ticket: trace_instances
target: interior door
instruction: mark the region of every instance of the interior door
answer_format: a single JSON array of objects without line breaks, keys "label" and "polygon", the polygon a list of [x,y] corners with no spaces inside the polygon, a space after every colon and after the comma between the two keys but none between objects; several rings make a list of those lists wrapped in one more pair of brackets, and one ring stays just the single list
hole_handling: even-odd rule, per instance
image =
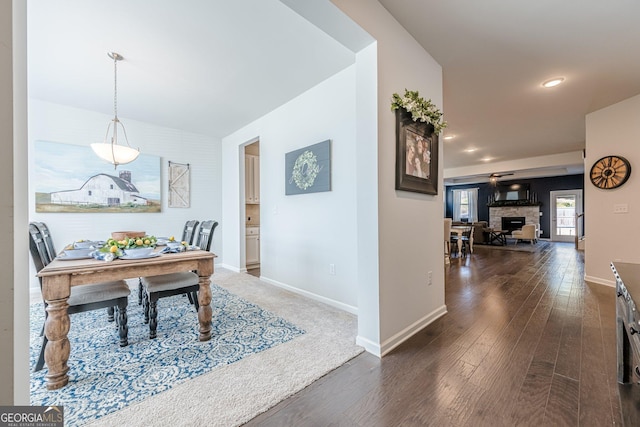
[{"label": "interior door", "polygon": [[581,235],[581,230],[577,229],[578,224],[576,220],[576,215],[582,213],[582,190],[578,189],[576,190],[554,191],[550,192],[551,210],[550,214],[551,222],[551,240],[562,242],[575,242],[575,235]]}]

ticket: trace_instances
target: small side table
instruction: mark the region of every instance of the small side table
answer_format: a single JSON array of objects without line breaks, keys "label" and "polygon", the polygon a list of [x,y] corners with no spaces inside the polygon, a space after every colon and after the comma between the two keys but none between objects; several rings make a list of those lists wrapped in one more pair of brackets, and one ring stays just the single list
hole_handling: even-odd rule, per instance
[{"label": "small side table", "polygon": [[503,230],[490,230],[489,233],[489,243],[493,245],[496,241],[498,244],[503,246],[507,244],[506,236],[507,236],[506,232]]}]

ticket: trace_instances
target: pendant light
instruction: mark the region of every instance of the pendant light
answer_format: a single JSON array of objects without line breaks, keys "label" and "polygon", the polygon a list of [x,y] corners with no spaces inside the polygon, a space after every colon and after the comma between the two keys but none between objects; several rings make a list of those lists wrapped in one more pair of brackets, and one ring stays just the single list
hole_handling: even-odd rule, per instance
[{"label": "pendant light", "polygon": [[[124,126],[117,117],[117,62],[123,59],[121,55],[115,52],[111,52],[107,55],[114,60],[114,117],[108,126],[104,142],[91,144],[91,147],[97,156],[105,160],[114,165],[114,169],[121,164],[126,164],[135,160],[140,155],[139,150],[130,147]],[[122,131],[126,145],[122,145],[118,144],[118,126]]]}]

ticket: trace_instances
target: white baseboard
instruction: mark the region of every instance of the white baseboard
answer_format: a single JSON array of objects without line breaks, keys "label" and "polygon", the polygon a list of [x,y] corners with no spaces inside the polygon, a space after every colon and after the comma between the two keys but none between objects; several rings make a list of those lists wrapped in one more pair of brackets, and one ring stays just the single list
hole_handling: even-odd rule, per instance
[{"label": "white baseboard", "polygon": [[383,357],[395,348],[410,338],[425,327],[447,313],[446,305],[442,305],[442,306],[415,322],[411,325],[396,334],[381,344],[378,354],[379,354]]},{"label": "white baseboard", "polygon": [[375,356],[380,357],[381,357],[380,345],[372,341],[360,336],[356,336],[356,345],[358,345],[364,348],[369,353]]},{"label": "white baseboard", "polygon": [[358,314],[358,308],[356,307],[315,294],[286,284],[266,277],[261,275],[260,279],[270,284],[287,290],[292,292],[306,297],[326,304],[344,311],[348,312],[357,316]]},{"label": "white baseboard", "polygon": [[215,264],[216,267],[224,268],[237,273],[245,273],[247,272],[246,268],[238,268],[234,266],[229,265],[222,263],[218,264]]},{"label": "white baseboard", "polygon": [[585,275],[584,278],[585,281],[611,287],[616,287],[616,284],[615,280],[609,280],[591,276]]}]

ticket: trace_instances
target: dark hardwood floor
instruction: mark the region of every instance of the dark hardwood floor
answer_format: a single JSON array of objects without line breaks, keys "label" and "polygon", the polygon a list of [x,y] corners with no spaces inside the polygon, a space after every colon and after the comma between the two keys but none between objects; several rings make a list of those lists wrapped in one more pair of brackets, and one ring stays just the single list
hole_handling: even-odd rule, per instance
[{"label": "dark hardwood floor", "polygon": [[[446,300],[448,314],[430,325],[381,360],[365,352],[245,425],[250,426],[597,426],[622,425],[625,418],[632,417],[625,425],[638,425],[634,419],[638,411],[638,386],[618,386],[616,379],[615,289],[584,282],[583,253],[576,251],[572,244],[552,244],[539,253],[527,253],[478,247],[472,256],[454,260],[446,269]],[[624,418],[620,407],[626,408]]]}]

